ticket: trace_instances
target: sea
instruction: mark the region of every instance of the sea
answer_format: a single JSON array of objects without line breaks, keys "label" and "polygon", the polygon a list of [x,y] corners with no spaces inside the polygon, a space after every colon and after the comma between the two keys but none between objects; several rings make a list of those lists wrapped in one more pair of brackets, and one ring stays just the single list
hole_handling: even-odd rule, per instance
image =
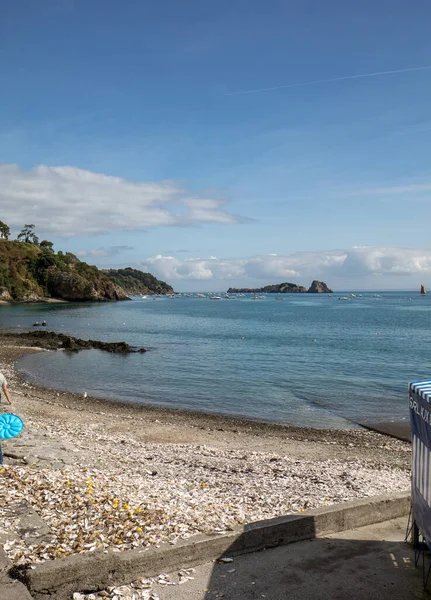
[{"label": "sea", "polygon": [[431,297],[414,292],[367,292],[351,294],[346,293],[329,294],[267,294],[255,299],[248,295],[213,300],[191,294],[170,297],[137,297],[128,302],[0,305],[0,330],[25,331],[36,321],[47,321],[47,329],[80,337],[111,341],[125,341],[134,346],[145,347],[148,352],[124,355],[88,350],[77,353],[65,351],[36,353],[22,358],[17,366],[27,380],[52,388],[118,401],[242,417],[266,422],[318,428],[350,429],[358,423],[403,422],[408,419],[408,382],[431,378]]}]

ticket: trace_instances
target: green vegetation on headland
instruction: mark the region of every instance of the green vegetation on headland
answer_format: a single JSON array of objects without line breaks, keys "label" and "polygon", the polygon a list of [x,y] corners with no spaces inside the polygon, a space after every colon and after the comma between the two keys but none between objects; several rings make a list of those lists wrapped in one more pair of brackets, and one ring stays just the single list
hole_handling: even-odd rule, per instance
[{"label": "green vegetation on headland", "polygon": [[146,273],[129,267],[124,269],[106,269],[102,270],[111,280],[123,289],[127,294],[173,294],[174,292],[173,288],[163,281],[159,280],[149,273]]},{"label": "green vegetation on headland", "polygon": [[269,285],[261,288],[229,288],[226,293],[332,293],[332,290],[323,282],[314,280],[308,289],[293,283],[287,282],[273,285]]},{"label": "green vegetation on headland", "polygon": [[[9,240],[10,231],[8,226],[0,221],[0,300],[10,302],[35,302],[51,298],[73,301],[113,301],[129,299],[126,290],[105,272],[80,260],[70,252],[54,252],[52,242],[45,240],[40,242],[34,231],[34,225],[26,225],[15,240]],[[167,293],[160,290],[165,286],[169,291],[173,290],[163,282],[160,282],[149,274],[140,273],[147,283],[146,293]],[[130,280],[135,281],[139,272],[131,269],[133,276]],[[123,276],[123,282],[127,282],[127,276]],[[127,274],[130,269],[123,269]]]}]

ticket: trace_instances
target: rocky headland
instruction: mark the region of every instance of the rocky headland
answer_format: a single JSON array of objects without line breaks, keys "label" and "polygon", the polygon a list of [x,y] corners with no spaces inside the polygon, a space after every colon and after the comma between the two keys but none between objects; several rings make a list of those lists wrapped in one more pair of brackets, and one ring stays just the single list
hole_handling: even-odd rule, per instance
[{"label": "rocky headland", "polygon": [[174,294],[174,289],[164,281],[159,280],[151,274],[128,267],[124,269],[105,269],[101,271],[108,276],[114,283],[122,288],[126,293],[131,295],[144,294],[152,295],[157,294]]},{"label": "rocky headland", "polygon": [[78,301],[104,302],[129,300],[129,294],[141,293],[152,294],[174,293],[172,287],[148,273],[129,268],[120,270],[100,270],[95,266],[89,265],[70,252],[55,252],[52,247],[52,243],[45,240],[39,243],[35,235],[31,241],[0,239],[0,303],[33,302],[48,301],[54,299],[71,302]]}]

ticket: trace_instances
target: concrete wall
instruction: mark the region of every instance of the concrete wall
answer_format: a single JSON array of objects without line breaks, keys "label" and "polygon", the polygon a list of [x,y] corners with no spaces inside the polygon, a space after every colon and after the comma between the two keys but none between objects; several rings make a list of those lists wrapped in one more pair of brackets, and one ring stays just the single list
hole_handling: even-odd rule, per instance
[{"label": "concrete wall", "polygon": [[231,556],[308,539],[376,523],[407,515],[410,508],[410,496],[408,492],[344,503],[309,511],[301,515],[293,515],[252,523],[221,535],[199,535],[173,545],[165,544],[158,548],[151,548],[119,552],[97,552],[72,556],[40,564],[24,572],[24,580],[34,598],[38,600],[51,595],[57,600],[69,600],[73,591],[81,591],[103,589],[107,586],[128,583],[140,577],[149,577],[177,569],[184,568],[216,559],[224,555]]}]

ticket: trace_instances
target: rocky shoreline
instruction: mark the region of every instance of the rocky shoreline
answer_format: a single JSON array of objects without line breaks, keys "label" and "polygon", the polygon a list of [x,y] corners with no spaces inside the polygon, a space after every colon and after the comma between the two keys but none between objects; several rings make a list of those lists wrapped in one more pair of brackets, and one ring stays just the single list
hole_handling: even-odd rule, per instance
[{"label": "rocky shoreline", "polygon": [[74,351],[89,349],[96,349],[113,353],[119,353],[124,354],[137,352],[142,353],[146,352],[146,349],[141,347],[137,348],[131,346],[125,342],[105,342],[97,340],[85,340],[69,335],[46,330],[44,331],[31,331],[20,333],[0,333],[0,344],[2,339],[6,343],[22,346],[33,347],[37,346],[40,349],[58,350],[60,349]]},{"label": "rocky shoreline", "polygon": [[[71,554],[89,552],[96,548],[123,550],[178,540],[199,533],[226,531],[239,524],[357,498],[408,489],[410,480],[410,444],[364,430],[330,431],[277,426],[243,420],[109,402],[35,386],[23,380],[15,367],[15,361],[28,352],[41,351],[35,348],[24,348],[3,337],[0,341],[0,369],[8,379],[13,401],[12,411],[21,416],[27,426],[23,435],[2,445],[9,457],[1,472],[0,501],[0,539],[15,565],[27,565]],[[47,527],[43,537],[31,540],[23,533],[13,508],[25,503]]]}]

